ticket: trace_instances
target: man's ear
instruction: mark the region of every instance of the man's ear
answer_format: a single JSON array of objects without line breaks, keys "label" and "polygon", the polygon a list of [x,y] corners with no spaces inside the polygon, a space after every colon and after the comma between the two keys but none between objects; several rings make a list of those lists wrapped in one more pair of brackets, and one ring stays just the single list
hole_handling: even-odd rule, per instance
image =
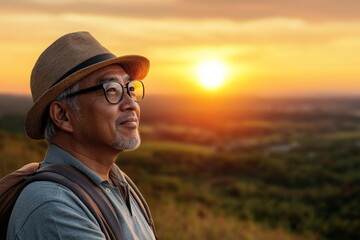
[{"label": "man's ear", "polygon": [[60,129],[61,129],[68,132],[73,132],[73,127],[69,112],[70,108],[64,103],[59,101],[55,101],[50,104],[49,113],[50,117],[55,125]]}]

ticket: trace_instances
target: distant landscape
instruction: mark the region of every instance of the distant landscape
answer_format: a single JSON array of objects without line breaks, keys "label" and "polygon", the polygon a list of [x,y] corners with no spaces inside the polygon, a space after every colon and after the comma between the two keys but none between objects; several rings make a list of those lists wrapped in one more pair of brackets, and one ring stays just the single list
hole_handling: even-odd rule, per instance
[{"label": "distant landscape", "polygon": [[[140,128],[143,144],[138,150],[120,154],[117,164],[134,179],[150,204],[154,216],[160,239],[232,239],[236,240],[265,239],[360,239],[360,151],[360,97],[277,98],[171,96],[149,96],[141,104],[142,111]],[[0,178],[30,161],[41,161],[47,145],[42,141],[31,141],[24,135],[23,124],[26,112],[32,104],[30,97],[0,95]]]}]

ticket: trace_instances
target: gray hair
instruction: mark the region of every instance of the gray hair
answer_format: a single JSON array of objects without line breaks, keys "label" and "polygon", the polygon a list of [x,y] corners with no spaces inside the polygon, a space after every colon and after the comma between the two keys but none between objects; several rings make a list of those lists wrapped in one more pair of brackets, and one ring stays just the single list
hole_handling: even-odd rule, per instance
[{"label": "gray hair", "polygon": [[[64,102],[68,104],[75,112],[79,113],[80,111],[77,100],[77,96],[67,97],[70,95],[76,92],[79,88],[79,82],[78,82],[73,85],[64,91],[59,95],[56,98],[56,100]],[[52,120],[49,113],[48,113],[46,126],[44,132],[44,137],[46,141],[48,141],[52,139],[56,134],[58,129]]]}]

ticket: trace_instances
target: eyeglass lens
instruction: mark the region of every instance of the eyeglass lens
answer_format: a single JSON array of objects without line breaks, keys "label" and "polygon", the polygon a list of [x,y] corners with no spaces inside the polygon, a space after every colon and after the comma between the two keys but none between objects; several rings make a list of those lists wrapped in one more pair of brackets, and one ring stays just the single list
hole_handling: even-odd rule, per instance
[{"label": "eyeglass lens", "polygon": [[[117,82],[109,82],[103,85],[107,100],[111,103],[114,104],[119,103],[122,99],[124,94],[123,92],[123,88],[121,84]],[[138,80],[134,80],[127,83],[125,88],[127,88],[125,91],[134,101],[139,102],[143,99],[144,95],[144,90],[143,83]]]},{"label": "eyeglass lens", "polygon": [[134,81],[130,81],[127,86],[128,93],[133,100],[137,102],[139,102],[143,99],[144,95],[144,90],[143,83],[140,81],[136,80]]}]

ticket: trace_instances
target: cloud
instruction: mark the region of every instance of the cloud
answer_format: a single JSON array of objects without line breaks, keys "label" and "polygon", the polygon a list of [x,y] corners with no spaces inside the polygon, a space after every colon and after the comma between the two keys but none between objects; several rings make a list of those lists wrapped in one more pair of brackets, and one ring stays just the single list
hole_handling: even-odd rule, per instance
[{"label": "cloud", "polygon": [[254,0],[252,1],[244,0],[155,0],[151,1],[147,0],[141,0],[133,1],[127,0],[117,1],[113,0],[93,1],[89,1],[79,0],[75,1],[33,0],[2,0],[2,11],[21,11],[54,14],[64,14],[68,13],[98,15],[110,15],[120,17],[153,18],[207,19],[211,18],[235,20],[233,21],[275,17],[292,18],[299,18],[308,21],[319,21],[340,20],[359,19],[360,5],[360,1],[356,0],[304,0],[300,1],[278,0],[264,1],[266,0]]}]

